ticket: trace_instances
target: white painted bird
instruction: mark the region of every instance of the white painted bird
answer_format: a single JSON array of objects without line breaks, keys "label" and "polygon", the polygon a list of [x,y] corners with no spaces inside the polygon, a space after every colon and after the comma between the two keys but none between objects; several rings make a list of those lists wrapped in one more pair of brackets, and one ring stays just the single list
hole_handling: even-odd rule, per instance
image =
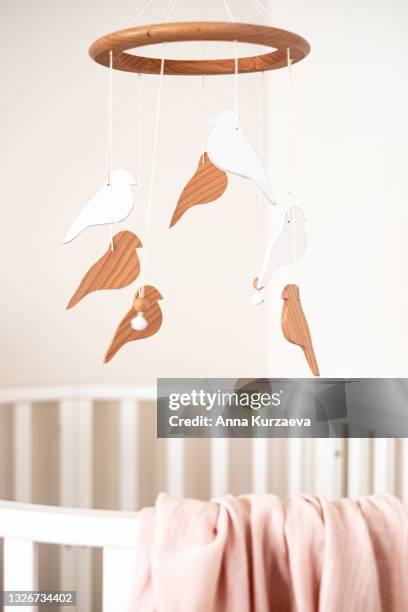
[{"label": "white painted bird", "polygon": [[110,172],[110,185],[106,181],[100,189],[81,210],[75,221],[64,238],[63,244],[69,243],[83,231],[89,227],[99,225],[122,222],[129,215],[134,206],[134,195],[131,187],[136,184],[134,177],[127,171],[123,169],[117,169]]},{"label": "white painted bird", "polygon": [[257,154],[249,142],[240,126],[236,124],[236,114],[232,111],[224,111],[215,118],[213,130],[209,138],[207,150],[209,158],[214,165],[225,172],[229,172],[251,180],[255,182],[261,191],[272,204],[276,204],[276,200],[270,186],[269,181],[262,163]]},{"label": "white painted bird", "polygon": [[261,271],[256,283],[256,288],[261,289],[266,286],[277,268],[296,262],[303,257],[307,247],[307,234],[305,224],[306,218],[301,208],[295,206],[288,208],[285,212],[284,223],[277,234],[266,252]]}]

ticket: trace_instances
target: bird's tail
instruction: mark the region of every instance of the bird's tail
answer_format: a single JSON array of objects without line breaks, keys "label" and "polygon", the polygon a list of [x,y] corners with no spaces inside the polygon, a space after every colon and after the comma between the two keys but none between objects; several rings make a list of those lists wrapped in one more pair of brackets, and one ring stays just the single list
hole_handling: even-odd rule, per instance
[{"label": "bird's tail", "polygon": [[314,376],[319,377],[320,375],[319,369],[316,357],[312,346],[308,347],[302,347],[307,361],[312,372]]}]

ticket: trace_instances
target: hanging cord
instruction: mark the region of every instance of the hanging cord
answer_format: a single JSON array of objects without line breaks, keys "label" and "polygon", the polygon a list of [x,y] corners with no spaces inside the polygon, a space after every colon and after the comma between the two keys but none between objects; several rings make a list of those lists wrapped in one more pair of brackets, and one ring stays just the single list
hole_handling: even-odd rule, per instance
[{"label": "hanging cord", "polygon": [[110,184],[110,177],[112,170],[112,161],[113,153],[112,155],[113,143],[113,52],[111,49],[109,52],[108,87],[108,98],[107,121],[106,153],[106,163],[107,181],[108,187]]},{"label": "hanging cord", "polygon": [[287,193],[289,204],[293,204],[293,171],[294,167],[293,152],[293,91],[292,65],[292,61],[289,47],[287,53],[288,81],[288,142],[287,165]]},{"label": "hanging cord", "polygon": [[[235,128],[238,129],[239,127],[239,99],[238,84],[239,68],[238,45],[238,40],[235,40],[234,43],[235,51],[234,64],[234,74],[235,72],[234,81],[234,96],[235,118]],[[230,6],[228,0],[221,0],[224,6],[229,18],[231,22],[234,22],[234,16]]]},{"label": "hanging cord", "polygon": [[178,0],[169,0],[159,20],[159,22],[168,22],[175,8],[177,1]]},{"label": "hanging cord", "polygon": [[125,26],[130,27],[135,24],[142,15],[149,9],[153,2],[153,0],[142,0],[138,4],[128,15],[119,25],[120,28]]},{"label": "hanging cord", "polygon": [[[234,12],[237,16],[237,21],[246,23],[248,19],[244,19],[244,17],[242,13],[238,8],[235,0],[234,1],[230,0],[232,12]],[[266,53],[265,49],[263,48],[258,44],[256,44],[256,47],[260,55]],[[267,51],[270,52],[270,50]]]},{"label": "hanging cord", "polygon": [[[127,25],[127,27],[130,27],[136,24],[136,23],[151,6],[154,0],[141,0],[134,10],[130,12],[128,16],[121,22],[120,27]],[[171,14],[173,11],[177,0],[169,0],[166,5],[159,22],[160,23],[169,19]]]},{"label": "hanging cord", "polygon": [[260,0],[250,0],[250,2],[262,15],[268,19],[272,19],[272,13],[267,10],[259,1]]},{"label": "hanging cord", "polygon": [[[244,22],[245,24],[247,20],[245,19],[244,18],[242,13],[238,8],[236,4],[235,0],[233,2],[230,0],[231,4],[231,8],[232,12],[236,14],[239,22]],[[259,44],[255,44],[259,54],[261,54],[265,53],[265,51]]]},{"label": "hanging cord", "polygon": [[235,12],[237,16],[239,21],[243,21],[242,13],[241,13],[237,7],[235,0],[230,0],[231,6],[231,10],[233,14]]},{"label": "hanging cord", "polygon": [[[154,133],[152,161],[151,169],[149,190],[147,207],[146,224],[146,237],[144,243],[142,262],[142,273],[143,279],[147,278],[148,251],[151,225],[151,218],[154,190],[154,186],[156,166],[159,130],[160,124],[162,90],[165,62],[165,42],[162,50],[161,67],[159,81]],[[141,283],[141,287],[139,290],[139,296],[144,298],[144,280]]]},{"label": "hanging cord", "polygon": [[142,75],[140,72],[138,75],[138,93],[137,116],[137,132],[138,130],[137,139],[137,179],[140,187],[141,184],[142,168],[141,169],[142,161],[142,127],[143,107],[142,84]]},{"label": "hanging cord", "polygon": [[228,16],[231,22],[234,22],[234,16],[230,6],[228,0],[222,0],[222,2],[224,6]]},{"label": "hanging cord", "polygon": [[[206,139],[206,118],[207,114],[206,103],[206,86],[204,73],[201,77],[201,144],[202,164],[205,165]],[[200,15],[201,21],[204,21],[204,0],[200,0]],[[204,61],[205,57],[205,52],[204,41],[201,41],[201,60]]]},{"label": "hanging cord", "polygon": [[142,126],[143,108],[142,85],[142,75],[140,72],[138,75],[138,87],[137,96],[138,100],[137,109],[137,162],[136,166],[137,168],[137,182],[139,190],[139,200],[141,203],[142,171]]},{"label": "hanging cord", "polygon": [[[265,73],[261,71],[259,104],[259,138],[260,158],[263,163],[264,159],[265,147],[264,132],[265,124],[264,118],[264,114],[265,94],[264,96]],[[262,257],[263,249],[262,240],[263,220],[264,204],[263,200],[264,198],[263,194],[259,191],[258,196],[258,232],[259,256]]]},{"label": "hanging cord", "polygon": [[236,40],[234,41],[235,53],[235,58],[234,63],[235,67],[234,86],[234,96],[235,118],[235,127],[237,131],[239,127],[239,69],[238,46],[238,41]]},{"label": "hanging cord", "polygon": [[287,55],[288,77],[288,147],[287,170],[287,195],[289,206],[291,206],[291,225],[292,247],[292,254],[293,260],[295,263],[297,256],[296,231],[295,229],[294,206],[295,205],[293,180],[294,174],[294,128],[293,105],[293,85],[292,62],[290,48],[287,48]]},{"label": "hanging cord", "polygon": [[205,78],[202,74],[201,81],[201,144],[202,164],[205,165],[206,141],[206,117],[207,113],[206,108],[206,99],[205,82]]},{"label": "hanging cord", "polygon": [[107,182],[107,186],[109,187],[110,201],[110,215],[111,219],[110,226],[110,241],[111,251],[114,251],[113,238],[113,218],[112,199],[111,178],[113,158],[113,51],[110,49],[109,56],[108,85],[108,101],[107,124],[106,164]]}]

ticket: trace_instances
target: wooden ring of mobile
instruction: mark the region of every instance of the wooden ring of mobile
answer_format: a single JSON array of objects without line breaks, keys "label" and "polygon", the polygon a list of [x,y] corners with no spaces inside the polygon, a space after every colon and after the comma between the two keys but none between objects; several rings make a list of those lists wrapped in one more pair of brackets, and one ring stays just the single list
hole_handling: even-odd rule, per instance
[{"label": "wooden ring of mobile", "polygon": [[[164,23],[134,27],[114,32],[100,38],[91,45],[89,52],[92,59],[108,68],[110,64],[110,54],[112,50],[112,64],[114,69],[135,73],[160,74],[162,59],[139,56],[125,52],[131,49],[168,42],[199,41],[234,41],[272,47],[272,52],[238,59],[238,73],[247,73],[271,70],[286,67],[288,63],[288,48],[292,63],[298,63],[310,53],[310,45],[304,38],[288,31],[268,26],[227,22],[180,22],[176,23]],[[164,75],[218,75],[233,74],[235,70],[235,58],[231,59],[195,60],[186,60],[164,59]]]}]

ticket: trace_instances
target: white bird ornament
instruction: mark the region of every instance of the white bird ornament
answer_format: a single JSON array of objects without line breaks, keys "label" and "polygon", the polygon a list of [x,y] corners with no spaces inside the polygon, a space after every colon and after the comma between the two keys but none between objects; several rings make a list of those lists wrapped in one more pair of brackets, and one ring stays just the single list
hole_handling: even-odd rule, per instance
[{"label": "white bird ornament", "polygon": [[133,176],[127,171],[123,169],[117,169],[110,172],[109,185],[107,180],[99,190],[88,202],[82,209],[66,235],[63,242],[65,244],[70,242],[78,236],[84,230],[92,226],[121,222],[129,215],[134,206],[134,197],[132,186],[137,184]]},{"label": "white bird ornament", "polygon": [[275,271],[282,266],[294,263],[302,258],[307,248],[307,234],[305,224],[306,218],[301,208],[294,206],[287,209],[285,213],[284,222],[282,226],[267,250],[259,277],[253,282],[256,289],[261,290],[267,285]]},{"label": "white bird ornament", "polygon": [[257,154],[249,142],[242,129],[237,123],[235,111],[224,111],[215,118],[213,131],[210,136],[207,149],[208,155],[212,163],[224,172],[228,172],[252,180],[271,203],[276,205],[276,200],[270,186],[269,181],[262,163]]}]

